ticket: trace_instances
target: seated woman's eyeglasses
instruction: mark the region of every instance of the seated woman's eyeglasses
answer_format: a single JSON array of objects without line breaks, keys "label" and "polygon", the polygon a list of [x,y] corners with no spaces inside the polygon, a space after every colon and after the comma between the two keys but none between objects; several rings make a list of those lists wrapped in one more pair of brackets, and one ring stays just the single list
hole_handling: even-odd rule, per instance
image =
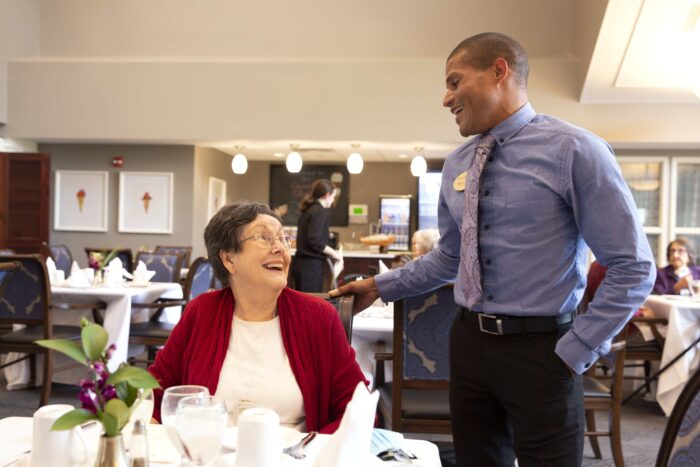
[{"label": "seated woman's eyeglasses", "polygon": [[273,247],[277,241],[286,249],[289,249],[291,245],[291,238],[289,235],[282,233],[283,234],[274,235],[270,233],[257,233],[239,241],[241,244],[249,240],[254,240],[262,246]]}]

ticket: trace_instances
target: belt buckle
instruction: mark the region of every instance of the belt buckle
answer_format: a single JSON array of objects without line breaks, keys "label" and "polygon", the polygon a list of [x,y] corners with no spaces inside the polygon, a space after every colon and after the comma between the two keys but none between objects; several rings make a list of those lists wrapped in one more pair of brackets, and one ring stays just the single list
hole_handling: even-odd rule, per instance
[{"label": "belt buckle", "polygon": [[[479,313],[478,316],[479,327],[481,332],[494,335],[503,335],[502,319],[494,315]],[[497,330],[496,332],[486,329],[485,328],[483,322],[483,318],[487,318],[490,319],[495,320]]]}]

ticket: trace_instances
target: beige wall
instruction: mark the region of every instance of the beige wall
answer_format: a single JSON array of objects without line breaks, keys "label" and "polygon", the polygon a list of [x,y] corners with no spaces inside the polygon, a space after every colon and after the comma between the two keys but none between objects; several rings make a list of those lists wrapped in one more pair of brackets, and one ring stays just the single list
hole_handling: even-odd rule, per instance
[{"label": "beige wall", "polygon": [[[51,203],[50,244],[68,244],[75,258],[82,266],[86,266],[86,259],[83,249],[87,247],[126,247],[136,250],[141,247],[153,248],[157,245],[192,245],[193,184],[194,150],[193,146],[94,145],[41,144],[38,150],[51,154]],[[120,171],[165,171],[174,173],[174,191],[173,234],[138,234],[117,232],[118,214],[118,184]],[[109,171],[108,232],[78,232],[53,230],[53,188],[56,170],[96,170]],[[117,155],[124,157],[124,166],[121,170],[111,167],[111,159]]]}]

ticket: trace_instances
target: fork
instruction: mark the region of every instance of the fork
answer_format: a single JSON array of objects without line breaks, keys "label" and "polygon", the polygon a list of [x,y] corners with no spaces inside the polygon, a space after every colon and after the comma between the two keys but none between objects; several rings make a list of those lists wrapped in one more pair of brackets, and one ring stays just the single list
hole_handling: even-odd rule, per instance
[{"label": "fork", "polygon": [[282,452],[290,456],[295,459],[303,459],[307,456],[304,452],[304,447],[306,446],[315,438],[318,433],[317,431],[310,431],[307,435],[294,445],[284,448]]}]

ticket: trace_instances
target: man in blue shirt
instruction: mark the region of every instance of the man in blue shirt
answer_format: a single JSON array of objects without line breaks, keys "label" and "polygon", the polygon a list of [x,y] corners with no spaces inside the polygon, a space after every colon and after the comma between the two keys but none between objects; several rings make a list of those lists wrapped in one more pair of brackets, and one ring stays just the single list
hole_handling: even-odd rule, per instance
[{"label": "man in blue shirt", "polygon": [[[444,163],[439,204],[440,244],[432,252],[402,268],[339,288],[334,294],[356,294],[359,310],[368,307],[378,296],[387,302],[432,290],[455,280],[455,300],[462,307],[452,326],[450,342],[451,380],[450,403],[457,462],[461,466],[512,466],[516,455],[520,466],[538,465],[569,466],[581,465],[585,422],[580,375],[610,349],[611,339],[620,331],[651,290],[655,276],[655,265],[632,198],[609,145],[595,135],[550,116],[536,114],[527,98],[528,61],[525,50],[513,38],[497,33],[483,33],[465,40],[449,55],[446,66],[446,94],[442,103],[453,113],[462,136],[478,135],[454,151]],[[587,245],[608,271],[586,314],[573,318],[585,287]],[[470,267],[462,260],[464,203],[478,203],[478,259]],[[475,184],[470,186],[477,142],[485,136],[496,141]],[[474,201],[467,201],[464,190],[479,189]]]}]

